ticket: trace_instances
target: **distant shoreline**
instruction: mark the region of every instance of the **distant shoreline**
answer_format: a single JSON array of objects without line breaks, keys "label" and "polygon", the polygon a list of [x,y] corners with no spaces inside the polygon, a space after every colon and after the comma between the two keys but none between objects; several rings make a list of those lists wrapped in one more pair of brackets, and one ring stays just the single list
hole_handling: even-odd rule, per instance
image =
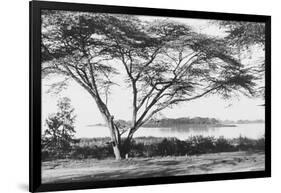
[{"label": "distant shoreline", "polygon": [[165,125],[167,126],[159,125],[160,126],[156,125],[150,125],[152,126],[148,125],[142,127],[144,128],[167,128],[181,126],[196,127],[237,127],[236,125],[232,124],[175,124],[173,125]]},{"label": "distant shoreline", "polygon": [[[237,125],[244,124],[260,124],[265,123],[265,121],[260,119],[256,120],[239,120],[235,121],[227,120],[219,120],[212,118],[205,118],[198,117],[194,118],[177,118],[173,119],[169,118],[151,121],[150,121],[142,126],[144,128],[160,128],[173,127],[186,125],[191,126],[201,126],[220,127],[236,127]],[[90,127],[101,126],[106,127],[106,124],[100,123],[96,123],[98,124],[90,124],[86,125],[86,127]],[[131,125],[129,121],[120,120],[116,120],[124,125],[127,125],[128,127]]]},{"label": "distant shoreline", "polygon": [[[146,125],[142,127],[145,128],[158,128],[173,127],[180,125],[196,126],[204,126],[219,127],[237,127],[236,124],[175,124],[173,125],[169,125],[165,126],[159,125]],[[90,127],[101,126],[106,127],[106,125],[104,124],[100,124],[101,123],[97,124],[93,124],[87,125],[85,126]],[[246,124],[250,124],[248,123],[243,123]]]}]

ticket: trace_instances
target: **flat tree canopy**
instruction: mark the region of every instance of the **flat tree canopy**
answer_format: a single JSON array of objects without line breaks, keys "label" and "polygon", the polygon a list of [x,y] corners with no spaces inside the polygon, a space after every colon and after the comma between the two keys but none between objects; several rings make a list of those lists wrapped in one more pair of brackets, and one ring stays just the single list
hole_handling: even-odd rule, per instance
[{"label": "flat tree canopy", "polygon": [[[144,21],[136,16],[89,13],[76,13],[64,11],[43,11],[42,18],[42,68],[43,78],[49,74],[54,73],[62,74],[78,83],[91,95],[103,117],[111,133],[112,143],[116,159],[120,159],[129,152],[130,143],[134,133],[144,124],[160,111],[183,102],[191,101],[208,95],[215,94],[227,98],[241,94],[251,97],[255,97],[258,77],[255,76],[257,69],[242,64],[232,46],[229,46],[227,39],[196,33],[187,25],[167,20]],[[130,124],[123,124],[116,121],[107,106],[108,97],[110,89],[115,83],[112,78],[120,73],[121,68],[117,68],[116,65],[122,65],[122,69],[126,76],[123,82],[131,89],[132,97],[131,104],[132,108]],[[127,130],[127,136],[120,138]],[[60,85],[65,84],[64,80]]]}]

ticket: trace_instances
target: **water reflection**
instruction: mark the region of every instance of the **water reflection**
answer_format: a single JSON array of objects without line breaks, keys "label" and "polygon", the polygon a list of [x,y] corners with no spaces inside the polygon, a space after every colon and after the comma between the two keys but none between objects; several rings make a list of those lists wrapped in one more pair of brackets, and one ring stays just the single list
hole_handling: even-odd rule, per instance
[{"label": "water reflection", "polygon": [[[265,123],[255,123],[253,124],[236,124],[235,127],[223,127],[225,126],[218,127],[207,125],[178,125],[170,127],[164,127],[158,128],[160,127],[148,128],[141,128],[135,133],[135,137],[145,136],[162,137],[175,137],[179,139],[184,140],[191,136],[200,135],[207,137],[208,136],[218,137],[222,136],[226,138],[235,138],[241,136],[250,138],[257,139],[263,136],[265,131]],[[85,137],[89,138],[96,137],[109,137],[109,131],[107,127],[101,126],[88,126],[88,127],[77,129],[77,133],[76,137]]]},{"label": "water reflection", "polygon": [[257,139],[263,136],[264,134],[265,129],[265,125],[262,123],[258,123],[256,124],[238,124],[237,123],[235,127],[223,127],[225,126],[218,127],[207,125],[179,125],[172,127],[162,128],[144,128],[139,130],[136,134],[136,136],[143,136],[166,137],[176,137],[179,139],[185,140],[191,136],[200,135],[207,137],[208,136],[218,137],[222,136],[226,138],[235,138],[241,136],[250,138]]},{"label": "water reflection", "polygon": [[182,124],[181,125],[171,126],[173,127],[169,127],[157,128],[162,132],[167,132],[174,133],[172,132],[184,133],[188,133],[192,132],[197,133],[195,132],[199,133],[204,132],[213,131],[217,128],[220,128],[218,127],[217,127],[209,125],[195,125],[185,124],[187,125]]}]

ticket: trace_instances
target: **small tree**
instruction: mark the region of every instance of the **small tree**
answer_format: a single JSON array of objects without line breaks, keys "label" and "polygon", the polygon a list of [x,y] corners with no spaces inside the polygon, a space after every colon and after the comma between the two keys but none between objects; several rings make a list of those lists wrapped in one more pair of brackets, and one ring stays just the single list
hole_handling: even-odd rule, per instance
[{"label": "small tree", "polygon": [[57,108],[58,106],[58,112],[49,115],[45,122],[46,122],[47,128],[44,133],[42,139],[43,137],[42,144],[42,150],[50,153],[56,157],[61,157],[66,153],[70,151],[71,147],[71,143],[73,138],[73,134],[75,133],[74,127],[74,123],[76,115],[74,115],[74,109],[71,105],[70,103],[70,99],[66,97],[64,97],[58,101]]}]

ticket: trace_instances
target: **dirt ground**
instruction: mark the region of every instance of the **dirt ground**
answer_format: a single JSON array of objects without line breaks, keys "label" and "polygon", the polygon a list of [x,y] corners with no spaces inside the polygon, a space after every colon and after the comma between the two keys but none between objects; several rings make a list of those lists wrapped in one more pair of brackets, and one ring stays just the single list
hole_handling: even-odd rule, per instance
[{"label": "dirt ground", "polygon": [[130,158],[126,160],[117,161],[112,159],[99,160],[95,159],[73,160],[60,160],[45,162],[42,163],[42,183],[61,183],[66,182],[108,180],[134,178],[153,177],[166,176],[191,175],[213,173],[235,172],[250,171],[260,171],[265,169],[265,161],[264,163],[265,156],[263,152],[229,152],[225,153],[204,154],[197,156],[171,156],[163,157],[141,158]]}]

